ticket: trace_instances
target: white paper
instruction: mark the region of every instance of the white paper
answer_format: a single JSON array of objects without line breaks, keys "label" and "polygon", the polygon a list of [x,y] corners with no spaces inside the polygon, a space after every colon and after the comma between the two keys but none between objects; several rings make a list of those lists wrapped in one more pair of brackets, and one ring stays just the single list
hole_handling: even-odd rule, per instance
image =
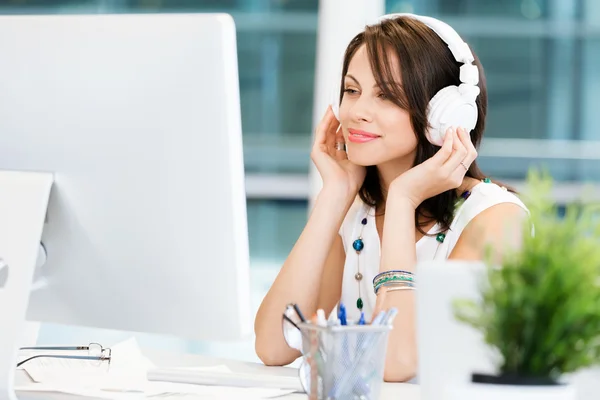
[{"label": "white paper", "polygon": [[69,386],[59,385],[41,384],[37,383],[35,384],[15,386],[15,392],[42,392],[46,393],[57,392],[76,395],[80,396],[97,398],[102,399],[125,400],[130,400],[147,399],[145,393],[141,392],[125,392],[105,391],[100,389],[86,388],[71,385]]},{"label": "white paper", "polygon": [[[155,368],[154,364],[143,355],[135,338],[131,338],[112,347],[110,368],[107,361],[95,361],[53,358],[38,358],[28,362],[23,365],[24,370],[30,375],[34,382],[55,385],[62,383],[71,384],[75,381],[79,387],[84,387],[115,390],[136,390],[143,391],[147,382],[146,376],[149,369]],[[84,355],[85,351],[78,354]]]},{"label": "white paper", "polygon": [[[147,371],[157,367],[143,355],[136,340],[132,338],[112,347],[112,360],[108,371],[104,365],[84,360],[45,358],[34,359],[24,364],[23,368],[36,383],[17,387],[16,391],[59,392],[104,399],[123,400],[152,399],[189,399],[195,397],[206,399],[226,399],[237,398],[251,400],[268,399],[282,396],[294,392],[290,390],[212,386],[165,382],[147,381]],[[235,376],[230,369],[223,365],[218,366],[181,368],[185,370],[230,373]],[[82,353],[69,352],[69,355]]]},{"label": "white paper", "polygon": [[[161,398],[171,398],[172,395],[183,395],[185,394],[202,396],[203,400],[207,396],[218,396],[214,399],[226,398],[267,399],[283,396],[295,392],[295,390],[271,388],[252,388],[235,386],[202,385],[187,383],[178,383],[159,381],[149,381],[148,389],[146,393],[148,397],[157,396]],[[226,365],[217,365],[219,366],[199,367],[181,367],[176,369],[183,371],[214,372],[227,374],[231,374],[232,380],[235,380],[235,374]]]},{"label": "white paper", "polygon": [[146,394],[147,398],[157,397],[161,398],[171,396],[180,395],[178,396],[189,395],[201,396],[202,399],[206,396],[210,396],[221,399],[268,399],[282,396],[294,392],[290,390],[257,388],[247,388],[220,386],[207,386],[187,384],[181,384],[162,382],[152,382],[150,390]]},{"label": "white paper", "polygon": [[148,377],[151,381],[162,382],[167,382],[208,386],[222,386],[246,388],[252,387],[261,388],[271,388],[298,391],[302,391],[302,386],[298,377],[284,376],[266,376],[262,374],[240,373],[233,372],[224,366],[220,366],[216,369],[208,368],[160,368],[148,371]]},{"label": "white paper", "polygon": [[222,373],[232,373],[231,369],[229,368],[225,365],[216,365],[218,366],[214,366],[192,367],[180,367],[176,368],[179,370],[186,371],[206,371]]},{"label": "white paper", "polygon": [[59,392],[102,399],[123,400],[154,399],[197,399],[197,398],[218,400],[223,399],[236,399],[253,400],[270,399],[280,397],[292,393],[290,390],[249,388],[244,388],[194,385],[154,382],[149,382],[148,390],[141,392],[111,391],[106,390],[80,387],[71,385],[70,387],[45,384],[38,384],[26,385],[15,387],[15,391],[26,392]]}]

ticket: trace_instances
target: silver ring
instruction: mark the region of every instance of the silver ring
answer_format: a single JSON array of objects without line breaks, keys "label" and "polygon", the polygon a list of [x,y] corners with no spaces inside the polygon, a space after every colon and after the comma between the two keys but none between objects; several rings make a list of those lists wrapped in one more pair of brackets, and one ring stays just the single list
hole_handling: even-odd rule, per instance
[{"label": "silver ring", "polygon": [[465,169],[467,171],[470,169],[461,161],[460,163]]},{"label": "silver ring", "polygon": [[337,142],[335,146],[335,149],[341,151],[346,151],[346,144],[342,142]]}]

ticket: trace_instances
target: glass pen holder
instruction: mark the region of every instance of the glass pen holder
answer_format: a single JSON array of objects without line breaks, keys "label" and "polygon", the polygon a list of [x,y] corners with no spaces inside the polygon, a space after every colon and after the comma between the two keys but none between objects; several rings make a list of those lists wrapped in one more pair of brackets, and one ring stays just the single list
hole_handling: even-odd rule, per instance
[{"label": "glass pen holder", "polygon": [[300,368],[300,379],[303,387],[310,399],[320,400],[347,399],[374,400],[379,399],[382,384],[388,338],[391,329],[391,325],[356,325],[342,326],[338,325],[326,327],[305,323],[299,325],[302,336],[302,344],[303,362]]}]

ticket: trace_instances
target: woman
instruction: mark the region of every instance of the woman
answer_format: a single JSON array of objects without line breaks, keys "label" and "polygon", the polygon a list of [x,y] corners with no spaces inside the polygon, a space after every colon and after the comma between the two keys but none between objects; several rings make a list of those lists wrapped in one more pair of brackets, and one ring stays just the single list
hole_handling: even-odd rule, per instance
[{"label": "woman", "polygon": [[[376,295],[371,281],[377,274],[402,269],[409,275],[414,272],[417,262],[435,259],[481,260],[489,244],[499,257],[510,246],[518,246],[523,218],[527,215],[525,207],[513,193],[493,183],[482,174],[476,163],[477,152],[484,130],[487,106],[487,93],[481,65],[468,47],[442,40],[439,29],[433,30],[421,17],[403,15],[387,18],[356,36],[349,45],[344,56],[338,121],[330,107],[317,128],[311,156],[324,182],[306,226],[261,305],[255,320],[256,352],[266,365],[287,365],[301,354],[286,344],[282,332],[282,313],[288,303],[296,303],[309,316],[322,308],[328,315],[339,302],[346,304],[350,319],[371,318],[375,309],[397,308],[399,312],[388,342],[384,377],[385,381],[406,381],[415,376],[417,367],[415,327],[415,294],[413,290],[389,290],[393,287],[380,287]],[[460,85],[468,89],[470,79],[474,115],[469,132],[461,126],[450,127],[439,133],[431,123],[435,120],[440,96],[433,97],[444,87]],[[465,72],[458,60],[460,51],[467,52]],[[452,111],[443,118],[452,119],[460,111]]]}]

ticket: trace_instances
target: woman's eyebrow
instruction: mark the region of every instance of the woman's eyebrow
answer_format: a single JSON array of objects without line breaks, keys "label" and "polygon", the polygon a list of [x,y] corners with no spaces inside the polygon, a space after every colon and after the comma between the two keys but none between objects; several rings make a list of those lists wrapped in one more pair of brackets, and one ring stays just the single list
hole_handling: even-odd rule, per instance
[{"label": "woman's eyebrow", "polygon": [[[387,81],[382,83],[385,84],[383,85],[394,87],[392,86],[397,86],[402,87],[402,84],[398,82],[391,82]],[[346,74],[345,77],[346,78],[353,80],[356,84],[360,86],[360,84],[358,81],[354,76],[350,74]],[[374,88],[379,86],[376,82],[373,86]]]},{"label": "woman's eyebrow", "polygon": [[350,74],[346,74],[345,77],[346,78],[353,80],[356,84],[360,86],[359,82],[358,81],[354,76]]}]

